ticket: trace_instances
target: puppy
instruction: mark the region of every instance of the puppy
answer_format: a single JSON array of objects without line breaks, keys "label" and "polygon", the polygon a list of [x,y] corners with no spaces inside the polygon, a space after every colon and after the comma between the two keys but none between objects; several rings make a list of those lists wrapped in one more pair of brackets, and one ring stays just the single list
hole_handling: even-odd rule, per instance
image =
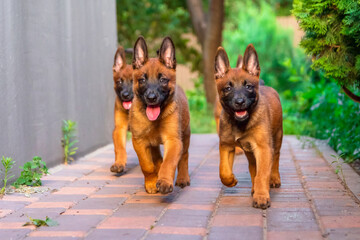
[{"label": "puppy", "polygon": [[218,48],[215,60],[215,79],[220,101],[223,108],[220,118],[220,128],[219,132],[220,138],[220,177],[223,184],[230,187],[236,186],[237,182],[232,170],[234,158],[235,146],[240,146],[244,151],[249,163],[249,171],[251,175],[252,184],[253,204],[254,207],[265,209],[270,206],[270,202],[269,187],[280,187],[279,160],[283,134],[282,121],[282,109],[278,93],[272,87],[260,86],[259,82],[260,68],[258,56],[254,47],[250,44],[246,49],[244,56],[242,68],[230,69],[229,62],[227,54],[222,47]]},{"label": "puppy", "polygon": [[114,114],[115,128],[113,132],[113,138],[115,153],[115,163],[110,167],[111,172],[120,173],[124,171],[127,160],[126,147],[126,137],[128,129],[129,115],[129,110],[132,104],[133,94],[132,86],[133,82],[132,77],[133,70],[131,65],[126,64],[125,52],[123,48],[119,47],[115,53],[113,69],[114,91],[115,89],[116,94]]},{"label": "puppy", "polygon": [[[151,194],[159,192],[165,194],[173,191],[173,184],[175,175],[176,167],[178,167],[178,172],[176,184],[182,188],[190,185],[190,179],[188,171],[188,149],[190,141],[190,123],[189,110],[187,100],[183,90],[176,85],[176,65],[175,48],[172,40],[168,36],[164,39],[159,50],[158,57],[148,59],[148,52],[146,43],[143,37],[139,37],[134,46],[133,63],[133,78],[134,82],[133,86],[134,92],[133,106],[130,110],[130,127],[132,134],[132,139],[133,145],[138,157],[141,168],[145,178],[145,188],[147,192]],[[162,156],[160,150],[160,144],[164,144],[164,159]]]}]

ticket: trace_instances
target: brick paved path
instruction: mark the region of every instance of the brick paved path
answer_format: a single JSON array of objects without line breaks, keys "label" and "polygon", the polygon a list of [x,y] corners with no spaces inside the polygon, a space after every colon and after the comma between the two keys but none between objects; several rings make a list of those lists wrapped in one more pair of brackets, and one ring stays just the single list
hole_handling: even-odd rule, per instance
[{"label": "brick paved path", "polygon": [[[43,184],[54,190],[43,194],[34,194],[29,199],[19,194],[6,195],[0,202],[0,239],[148,239],[179,239],[183,240],[204,239],[360,239],[360,208],[354,195],[346,191],[327,161],[320,157],[315,149],[302,149],[299,141],[294,137],[288,136],[284,138],[280,162],[280,171],[282,179],[282,188],[271,190],[272,206],[266,210],[251,208],[251,182],[246,161],[244,156],[238,156],[234,167],[238,182],[237,187],[229,188],[222,186],[218,174],[218,139],[216,135],[193,135],[190,150],[190,166],[191,186],[184,189],[175,188],[174,192],[168,195],[150,195],[145,192],[143,186],[143,176],[137,163],[136,156],[129,143],[129,162],[126,174],[115,176],[108,170],[114,159],[112,145],[101,149],[69,166],[58,167],[54,173],[43,178]],[[54,227],[42,227],[37,229],[21,226],[28,220],[26,216],[43,219],[48,216],[60,224]]]}]

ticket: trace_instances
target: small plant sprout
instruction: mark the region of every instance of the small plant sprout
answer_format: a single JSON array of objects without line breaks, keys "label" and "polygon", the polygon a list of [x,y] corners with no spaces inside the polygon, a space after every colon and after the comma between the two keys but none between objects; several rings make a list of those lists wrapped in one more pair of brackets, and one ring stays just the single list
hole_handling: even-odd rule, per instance
[{"label": "small plant sprout", "polygon": [[335,173],[339,175],[339,171],[341,175],[341,177],[345,185],[347,185],[345,178],[345,177],[342,166],[343,162],[340,159],[342,158],[343,154],[338,155],[340,156],[332,155],[330,156],[333,157],[335,160],[330,164],[334,164],[335,166]]},{"label": "small plant sprout", "polygon": [[15,162],[12,158],[10,158],[2,156],[1,162],[4,169],[2,169],[0,170],[4,175],[4,180],[3,178],[4,185],[0,191],[0,195],[2,195],[6,193],[6,189],[7,183],[10,179],[14,177],[14,175],[9,176],[10,173],[13,166]]},{"label": "small plant sprout", "polygon": [[13,185],[17,188],[22,185],[31,186],[40,186],[42,185],[41,178],[43,175],[48,174],[48,170],[46,166],[46,164],[42,159],[41,157],[35,156],[32,161],[30,161],[26,162],[23,166],[18,168],[22,169],[20,177],[15,181]]},{"label": "small plant sprout", "polygon": [[78,141],[76,138],[75,134],[76,130],[76,122],[74,121],[68,120],[64,120],[63,123],[62,130],[63,136],[62,140],[62,144],[64,151],[64,164],[67,165],[69,161],[74,161],[74,159],[72,156],[76,154],[78,147],[74,147],[74,146]]},{"label": "small plant sprout", "polygon": [[50,227],[53,226],[57,226],[58,224],[58,222],[52,219],[47,216],[45,220],[38,219],[34,219],[28,216],[26,217],[28,217],[30,221],[25,223],[23,226],[27,226],[32,225],[37,227],[46,226]]}]

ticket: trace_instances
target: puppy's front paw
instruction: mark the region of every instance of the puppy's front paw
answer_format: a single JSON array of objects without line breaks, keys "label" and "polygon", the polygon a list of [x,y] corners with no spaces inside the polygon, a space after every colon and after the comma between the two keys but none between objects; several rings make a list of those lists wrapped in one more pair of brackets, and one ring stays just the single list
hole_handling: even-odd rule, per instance
[{"label": "puppy's front paw", "polygon": [[257,208],[266,209],[271,206],[270,197],[269,195],[259,195],[255,193],[254,192],[253,199],[253,207]]},{"label": "puppy's front paw", "polygon": [[177,178],[175,185],[180,187],[183,188],[187,186],[190,186],[190,179],[189,177],[187,178]]},{"label": "puppy's front paw", "polygon": [[158,190],[155,183],[151,182],[147,182],[149,183],[145,183],[145,189],[147,193],[151,194],[155,194],[159,191]]},{"label": "puppy's front paw", "polygon": [[281,184],[280,176],[271,176],[270,179],[270,187],[273,188],[278,188],[282,185]]},{"label": "puppy's front paw", "polygon": [[236,183],[238,182],[234,175],[232,173],[231,177],[221,177],[221,181],[225,186],[229,187],[233,187],[238,184]]},{"label": "puppy's front paw", "polygon": [[159,192],[163,194],[165,194],[169,193],[173,191],[173,184],[167,180],[163,179],[159,179],[156,184],[156,187]]},{"label": "puppy's front paw", "polygon": [[116,173],[121,173],[125,170],[125,166],[121,164],[115,163],[111,166],[110,171]]}]

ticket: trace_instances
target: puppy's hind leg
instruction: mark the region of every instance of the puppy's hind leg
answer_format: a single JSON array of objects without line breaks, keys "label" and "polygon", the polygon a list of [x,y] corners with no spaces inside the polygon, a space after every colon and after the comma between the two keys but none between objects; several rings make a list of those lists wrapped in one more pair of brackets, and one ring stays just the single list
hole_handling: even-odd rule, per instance
[{"label": "puppy's hind leg", "polygon": [[282,143],[282,130],[281,133],[279,132],[275,143],[275,147],[273,161],[270,178],[270,187],[273,188],[279,188],[281,185],[281,180],[279,170],[279,166],[280,150]]},{"label": "puppy's hind leg", "polygon": [[183,140],[183,149],[181,157],[178,164],[178,172],[177,179],[175,185],[180,187],[183,188],[190,185],[190,179],[188,169],[188,159],[189,155],[188,150],[190,142],[190,126],[189,126],[184,135]]}]

